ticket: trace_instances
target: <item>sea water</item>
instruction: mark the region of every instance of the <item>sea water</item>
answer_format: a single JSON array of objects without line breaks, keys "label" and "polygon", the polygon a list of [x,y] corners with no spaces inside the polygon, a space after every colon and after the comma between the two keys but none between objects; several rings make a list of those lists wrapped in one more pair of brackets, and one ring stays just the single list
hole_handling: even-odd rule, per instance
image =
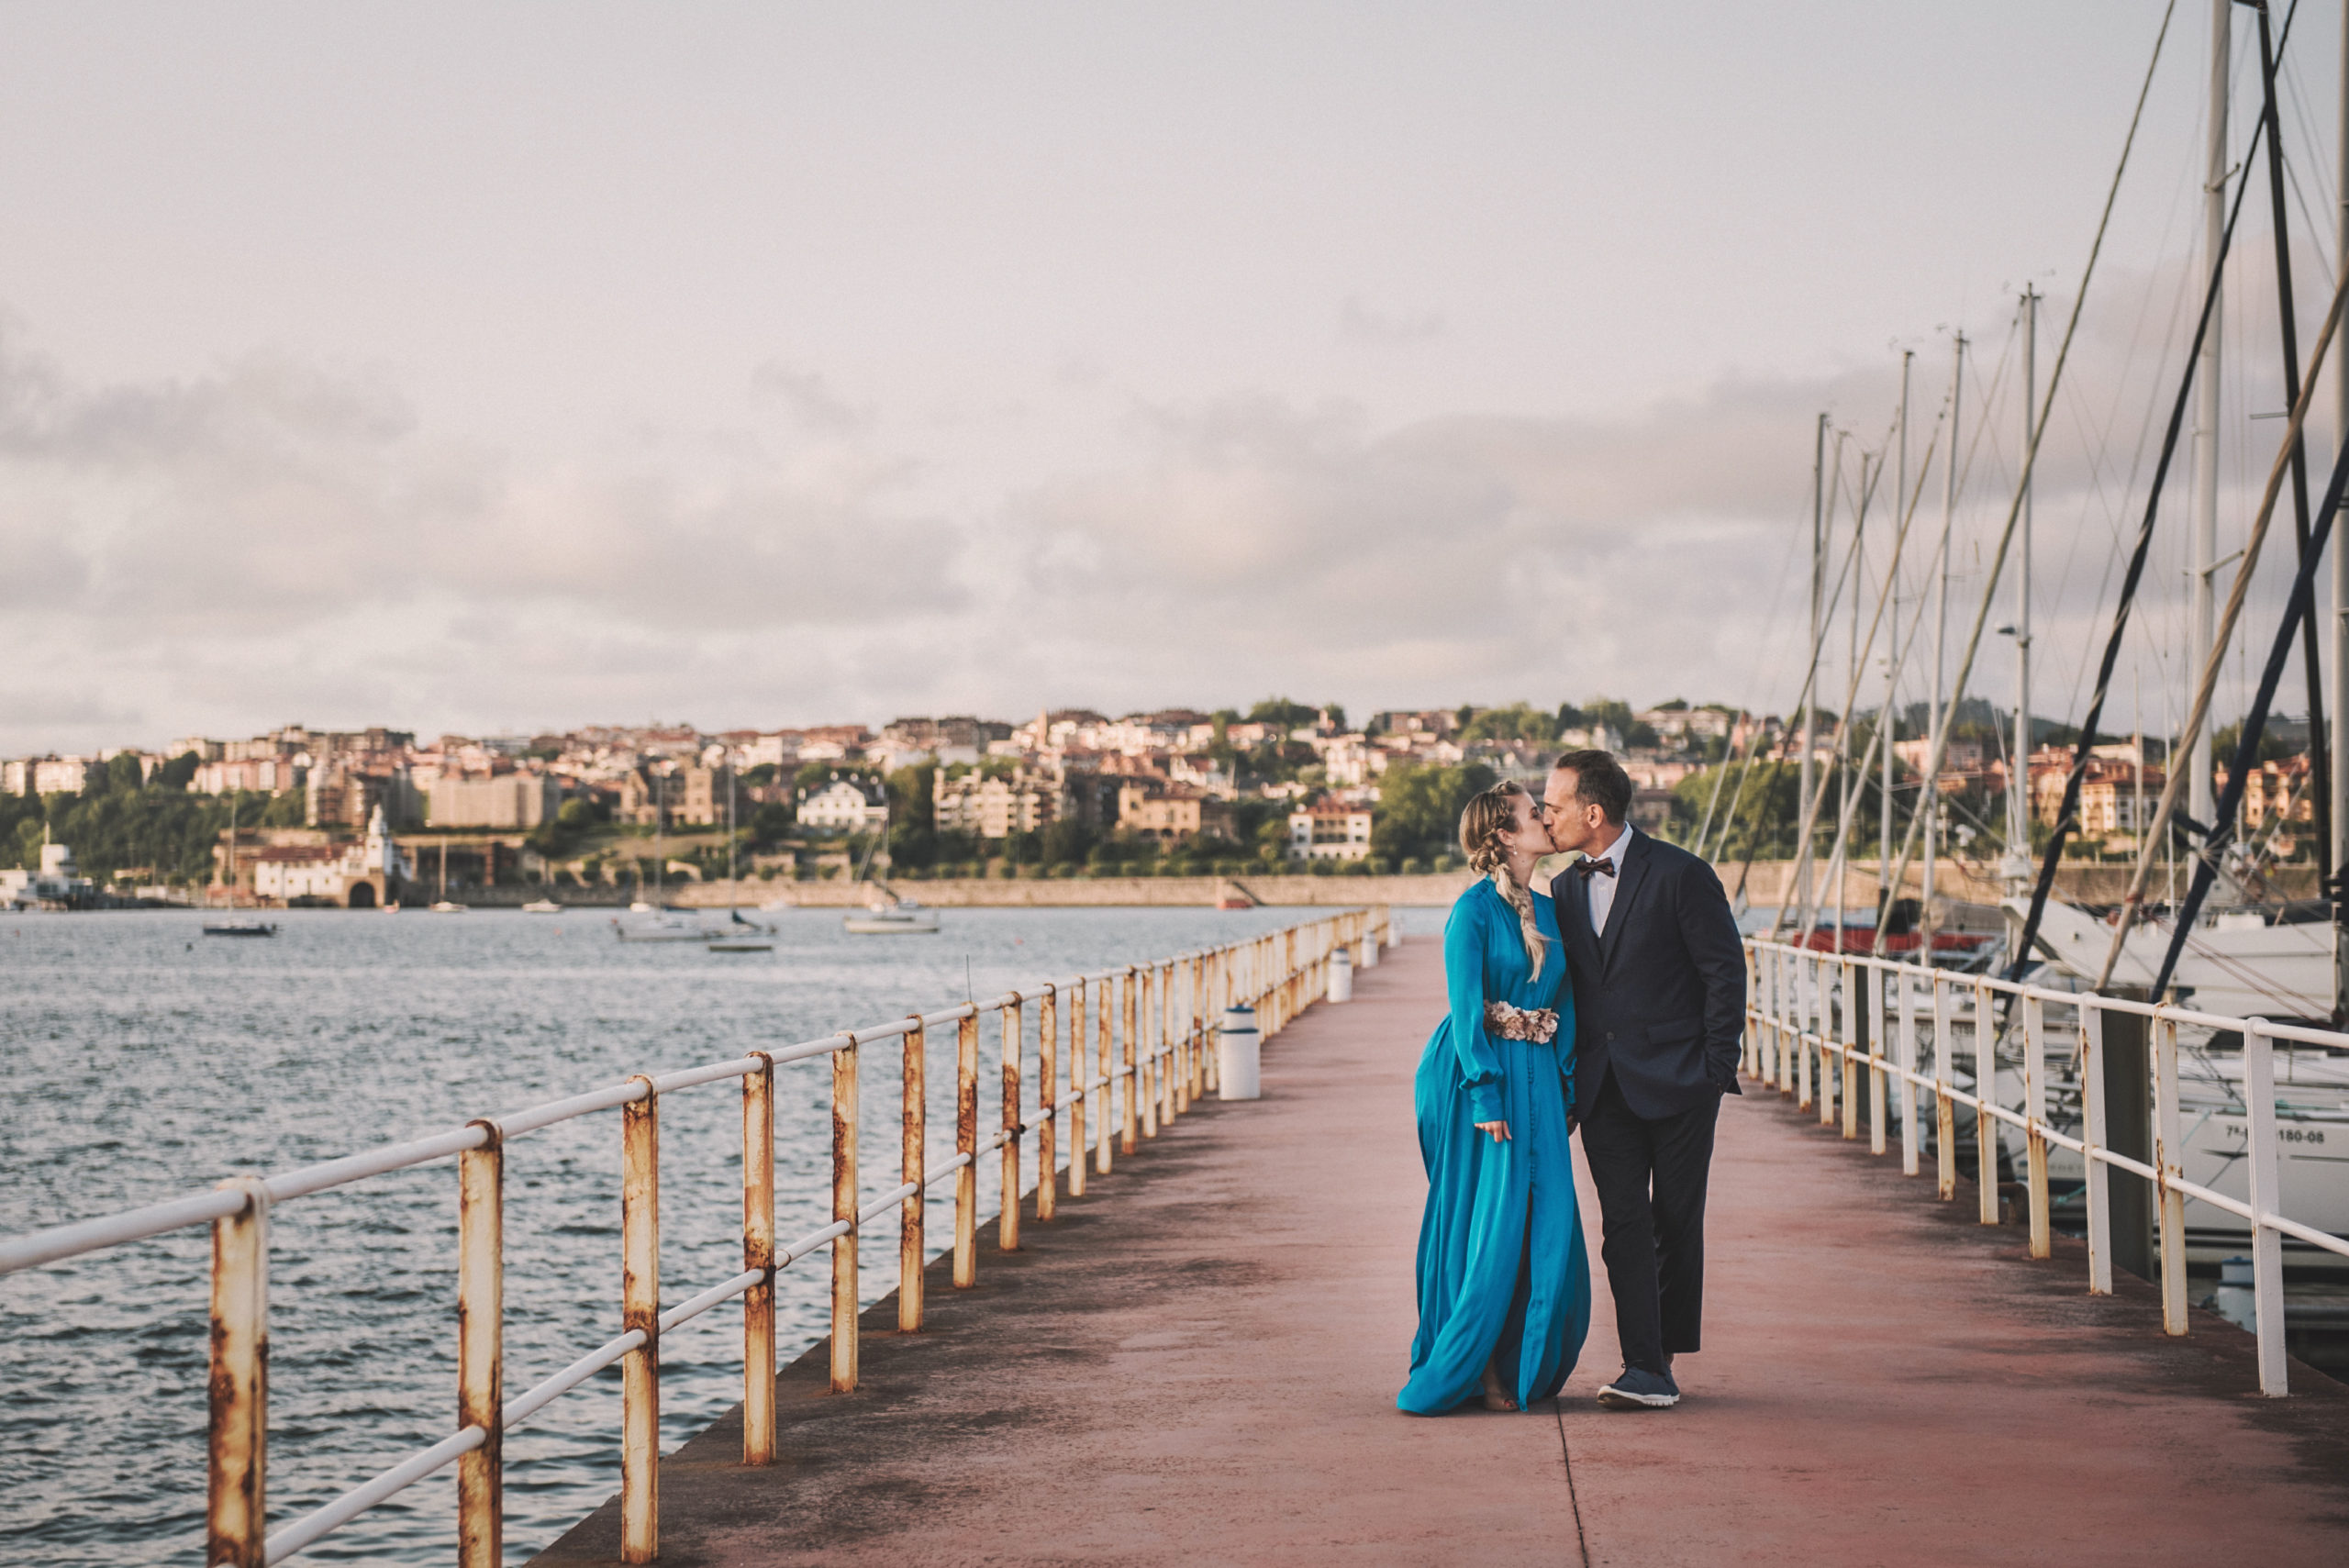
[{"label": "sea water", "polygon": [[[273,939],[205,938],[198,914],[165,912],[0,917],[0,1235],[17,1234],[205,1188],[235,1173],[273,1173],[648,1073],[674,1070],[1274,929],[1326,910],[1069,909],[944,911],[939,936],[850,937],[837,911],[774,911],[772,954],[715,954],[696,943],[620,943],[608,913],[284,911]],[[200,1562],[203,1545],[208,1229],[200,1226],[0,1279],[0,1560],[20,1568]],[[452,1160],[284,1203],[271,1216],[268,1503],[278,1529],[454,1429],[456,1193]],[[509,1398],[619,1332],[618,1113],[604,1111],[517,1139],[507,1152],[505,1370]],[[733,1080],[663,1095],[660,1117],[662,1296],[676,1301],[740,1269],[740,1089]],[[613,1367],[509,1432],[505,1441],[507,1555],[521,1562],[616,1491],[618,1467],[618,1368]],[[780,1068],[775,1113],[778,1239],[799,1237],[829,1221],[829,1066],[823,1058]],[[672,1449],[740,1398],[740,1310],[729,1303],[663,1337],[662,1441]],[[453,1465],[310,1548],[309,1561],[441,1562],[453,1542]],[[898,1044],[864,1052],[861,1165],[868,1194],[898,1182]],[[821,1251],[779,1278],[778,1351],[788,1361],[827,1330],[828,1272]],[[952,1151],[953,1030],[929,1039],[930,1149]],[[862,1251],[867,1301],[895,1287],[895,1217],[867,1229]],[[951,1183],[939,1184],[927,1225],[933,1252],[951,1237]],[[993,1107],[997,1021],[983,1029],[983,1107]],[[995,1210],[998,1161],[981,1161],[982,1212]]]}]

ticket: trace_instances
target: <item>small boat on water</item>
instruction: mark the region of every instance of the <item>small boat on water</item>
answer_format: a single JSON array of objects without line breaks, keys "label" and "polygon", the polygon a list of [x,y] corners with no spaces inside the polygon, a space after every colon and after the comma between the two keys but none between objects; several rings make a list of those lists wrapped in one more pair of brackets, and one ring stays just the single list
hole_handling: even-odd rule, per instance
[{"label": "small boat on water", "polygon": [[209,936],[250,938],[255,937],[274,937],[279,929],[276,925],[253,919],[206,921],[203,928],[203,934]]},{"label": "small boat on water", "polygon": [[707,950],[715,953],[753,953],[773,951],[775,945],[772,940],[737,937],[707,941]]},{"label": "small boat on water", "polygon": [[674,912],[661,912],[656,918],[624,921],[616,917],[611,922],[618,939],[625,942],[706,942],[727,939],[732,935],[725,924]]},{"label": "small boat on water", "polygon": [[852,934],[935,934],[941,929],[938,912],[913,900],[893,898],[885,903],[877,903],[844,917],[843,929]]},{"label": "small boat on water", "polygon": [[559,903],[551,899],[541,898],[526,903],[520,906],[523,912],[533,914],[559,914],[563,912],[564,906]]},{"label": "small boat on water", "polygon": [[[843,929],[850,934],[935,934],[941,929],[938,912],[911,899],[902,898],[878,881],[866,884],[867,907],[843,917]],[[887,840],[889,820],[885,806],[880,828],[867,842],[864,859],[855,879],[864,884],[872,869],[877,849]]]}]

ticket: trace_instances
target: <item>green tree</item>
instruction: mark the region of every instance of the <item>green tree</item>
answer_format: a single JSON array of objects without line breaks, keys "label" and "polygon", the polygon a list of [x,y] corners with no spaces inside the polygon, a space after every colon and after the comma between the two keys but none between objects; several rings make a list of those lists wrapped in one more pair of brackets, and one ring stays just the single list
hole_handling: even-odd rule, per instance
[{"label": "green tree", "polygon": [[1551,715],[1521,701],[1505,706],[1481,710],[1470,720],[1461,735],[1462,741],[1488,740],[1549,742],[1557,732]]},{"label": "green tree", "polygon": [[1042,834],[1042,855],[1047,863],[1060,865],[1082,863],[1085,861],[1095,843],[1095,834],[1082,823],[1072,819],[1063,819],[1052,824]]},{"label": "green tree", "polygon": [[1454,768],[1439,765],[1398,762],[1389,767],[1380,782],[1380,811],[1373,828],[1372,852],[1398,863],[1405,859],[1429,858],[1456,851],[1459,818],[1468,800],[1496,782],[1494,772],[1479,763]]},{"label": "green tree", "polygon": [[1292,728],[1315,722],[1319,717],[1318,710],[1283,696],[1266,698],[1255,704],[1246,717],[1250,722],[1278,725],[1286,728]]}]

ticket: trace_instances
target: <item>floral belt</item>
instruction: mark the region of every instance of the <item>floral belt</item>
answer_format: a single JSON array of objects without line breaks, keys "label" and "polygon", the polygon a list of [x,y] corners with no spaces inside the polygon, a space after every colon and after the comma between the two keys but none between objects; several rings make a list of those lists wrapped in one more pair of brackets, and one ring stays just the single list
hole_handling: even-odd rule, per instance
[{"label": "floral belt", "polygon": [[1486,1005],[1484,1017],[1487,1031],[1497,1038],[1547,1043],[1553,1040],[1557,1032],[1558,1016],[1553,1009],[1521,1009],[1507,1003],[1491,1002]]}]

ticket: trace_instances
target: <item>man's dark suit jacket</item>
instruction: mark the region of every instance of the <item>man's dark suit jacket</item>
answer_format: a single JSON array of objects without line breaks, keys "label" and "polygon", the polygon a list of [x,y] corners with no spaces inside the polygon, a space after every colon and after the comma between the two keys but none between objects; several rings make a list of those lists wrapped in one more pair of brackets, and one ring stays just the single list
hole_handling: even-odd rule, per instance
[{"label": "man's dark suit jacket", "polygon": [[1695,1108],[1720,1093],[1737,1093],[1745,1000],[1745,968],[1737,925],[1718,877],[1708,864],[1684,850],[1628,828],[1609,853],[1620,857],[1619,882],[1603,935],[1593,931],[1586,877],[1571,867],[1553,880],[1552,892],[1571,970],[1576,1023],[1575,1107],[1586,1116],[1611,1073],[1633,1115],[1655,1120]]}]

